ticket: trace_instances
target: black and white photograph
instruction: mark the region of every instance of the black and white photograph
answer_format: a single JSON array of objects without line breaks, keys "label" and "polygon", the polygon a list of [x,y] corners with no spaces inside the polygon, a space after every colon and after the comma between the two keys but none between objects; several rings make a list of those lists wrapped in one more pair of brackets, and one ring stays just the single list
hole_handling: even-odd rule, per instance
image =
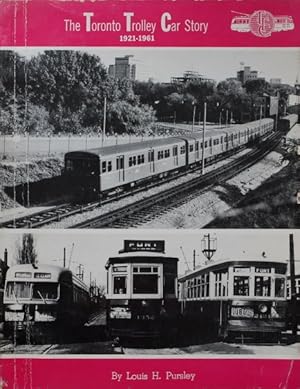
[{"label": "black and white photograph", "polygon": [[299,228],[300,216],[298,194],[300,190],[299,169],[300,59],[298,49],[288,48],[150,48],[97,48],[63,49],[24,48],[0,50],[0,228],[93,228],[192,229],[211,228]]},{"label": "black and white photograph", "polygon": [[157,231],[150,234],[143,230],[70,231],[26,230],[2,231],[0,235],[1,280],[0,353],[7,355],[42,355],[83,354],[129,356],[171,356],[200,357],[295,358],[299,356],[300,326],[299,306],[300,290],[300,242],[298,230],[216,230],[209,229],[197,231]]}]

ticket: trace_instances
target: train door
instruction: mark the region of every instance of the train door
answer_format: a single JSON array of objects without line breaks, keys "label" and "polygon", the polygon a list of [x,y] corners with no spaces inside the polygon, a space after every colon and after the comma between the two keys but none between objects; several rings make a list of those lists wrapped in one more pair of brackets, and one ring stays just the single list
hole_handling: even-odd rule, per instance
[{"label": "train door", "polygon": [[154,154],[154,150],[152,149],[151,148],[148,152],[148,160],[150,167],[150,173],[154,173],[155,171]]},{"label": "train door", "polygon": [[196,153],[196,160],[198,161],[200,159],[199,150],[199,141],[196,141],[195,147]]},{"label": "train door", "polygon": [[121,156],[117,156],[116,161],[117,166],[118,178],[119,182],[124,182],[125,178],[124,161],[124,155],[119,155]]},{"label": "train door", "polygon": [[178,166],[178,146],[173,146],[173,154],[174,166]]}]

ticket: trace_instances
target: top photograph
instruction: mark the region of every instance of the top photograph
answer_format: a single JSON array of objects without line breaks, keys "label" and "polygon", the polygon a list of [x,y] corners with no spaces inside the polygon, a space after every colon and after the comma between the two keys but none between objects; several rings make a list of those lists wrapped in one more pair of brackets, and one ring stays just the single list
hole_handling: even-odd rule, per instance
[{"label": "top photograph", "polygon": [[298,228],[300,223],[300,123],[300,57],[298,48],[90,48],[75,49],[7,48],[0,51],[0,228],[131,228],[166,229],[232,228]]}]

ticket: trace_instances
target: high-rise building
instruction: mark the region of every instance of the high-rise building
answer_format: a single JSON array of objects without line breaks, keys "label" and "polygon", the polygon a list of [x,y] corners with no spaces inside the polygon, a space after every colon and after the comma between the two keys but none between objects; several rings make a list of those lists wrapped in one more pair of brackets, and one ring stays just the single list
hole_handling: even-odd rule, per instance
[{"label": "high-rise building", "polygon": [[116,78],[121,79],[125,78],[133,80],[137,79],[136,78],[136,65],[131,63],[130,62],[130,58],[134,57],[131,55],[127,55],[123,57],[116,57],[115,60],[115,64],[113,65],[109,65],[108,72],[109,75]]},{"label": "high-rise building", "polygon": [[250,66],[244,66],[244,69],[237,72],[237,78],[242,84],[243,86],[247,81],[251,80],[262,79],[264,78],[258,77],[258,71],[254,70],[253,69],[252,71]]}]

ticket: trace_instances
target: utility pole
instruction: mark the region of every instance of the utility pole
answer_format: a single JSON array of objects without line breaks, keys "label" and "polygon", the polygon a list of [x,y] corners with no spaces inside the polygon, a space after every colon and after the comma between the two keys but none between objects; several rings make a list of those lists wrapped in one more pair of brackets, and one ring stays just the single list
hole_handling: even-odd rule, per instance
[{"label": "utility pole", "polygon": [[193,108],[192,123],[192,132],[194,132],[195,119],[196,107],[195,103],[193,103]]},{"label": "utility pole", "polygon": [[102,137],[103,141],[104,141],[106,134],[106,119],[107,103],[107,99],[105,95],[104,100],[104,109],[103,120],[103,124]]},{"label": "utility pole", "polygon": [[194,248],[193,253],[193,270],[197,269],[196,268],[196,251]]},{"label": "utility pole", "polygon": [[203,125],[202,143],[202,176],[204,173],[204,169],[205,169],[204,165],[205,157],[205,139],[206,121],[207,108],[207,104],[208,103],[204,102],[204,108]]},{"label": "utility pole", "polygon": [[297,311],[296,302],[297,304],[296,295],[295,273],[295,262],[294,247],[294,243],[293,234],[289,234],[289,249],[290,255],[289,253],[290,261],[290,279],[291,301],[291,312],[292,318],[291,316],[292,322],[292,334],[295,338],[297,335],[297,319],[296,315]]}]

